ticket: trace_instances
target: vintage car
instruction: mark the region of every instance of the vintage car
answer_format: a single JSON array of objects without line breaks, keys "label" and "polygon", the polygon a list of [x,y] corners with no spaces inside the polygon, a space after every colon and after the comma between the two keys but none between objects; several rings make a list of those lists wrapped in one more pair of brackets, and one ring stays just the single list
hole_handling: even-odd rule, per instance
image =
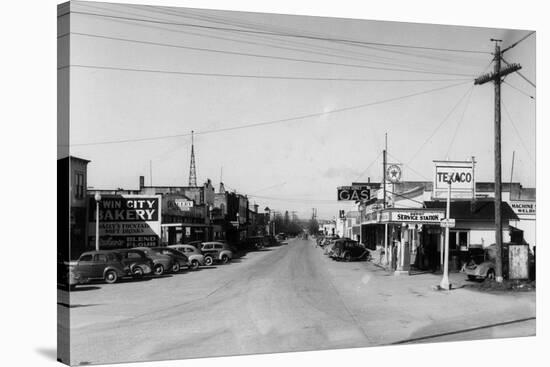
[{"label": "vintage car", "polygon": [[162,275],[166,272],[173,271],[176,263],[176,259],[172,255],[164,254],[157,250],[157,248],[147,247],[136,247],[134,248],[143,251],[153,262],[153,273],[158,276]]},{"label": "vintage car", "polygon": [[138,278],[152,273],[154,264],[152,260],[146,256],[145,252],[137,249],[121,249],[114,251],[119,254],[124,265],[129,267],[131,275]]},{"label": "vintage car", "polygon": [[175,261],[173,266],[172,269],[173,272],[177,272],[184,268],[188,268],[190,267],[189,258],[183,253],[175,249],[168,247],[157,247],[156,250],[165,255],[170,255],[174,257]]},{"label": "vintage car", "polygon": [[331,258],[335,260],[342,260],[346,261],[359,260],[367,260],[369,257],[369,252],[364,245],[356,241],[349,239],[338,239],[333,243]]},{"label": "vintage car", "polygon": [[248,251],[260,250],[264,247],[266,242],[264,237],[262,236],[252,236],[254,237],[249,237],[240,241],[237,245],[237,248],[241,250]]},{"label": "vintage car", "polygon": [[220,262],[224,264],[230,262],[233,256],[233,253],[230,247],[227,243],[213,241],[211,242],[203,242],[202,244],[201,251],[204,256],[205,265],[210,266],[215,262]]},{"label": "vintage car", "polygon": [[189,261],[189,269],[195,270],[199,268],[199,266],[204,266],[204,256],[199,249],[194,246],[185,244],[178,244],[174,245],[169,245],[168,248],[171,248],[181,252],[188,257]]},{"label": "vintage car", "polygon": [[95,251],[84,252],[77,261],[69,263],[69,284],[72,289],[77,284],[82,284],[94,279],[102,279],[107,283],[111,284],[116,282],[120,278],[131,275],[129,266],[123,264],[121,256],[114,251],[101,250]]},{"label": "vintage car", "polygon": [[[471,280],[494,279],[496,274],[495,270],[496,264],[495,265],[496,253],[496,245],[493,244],[485,248],[477,247],[472,246],[469,250],[470,255],[467,263],[463,266],[462,270],[467,276]],[[503,250],[507,250],[507,243],[503,243]]]}]

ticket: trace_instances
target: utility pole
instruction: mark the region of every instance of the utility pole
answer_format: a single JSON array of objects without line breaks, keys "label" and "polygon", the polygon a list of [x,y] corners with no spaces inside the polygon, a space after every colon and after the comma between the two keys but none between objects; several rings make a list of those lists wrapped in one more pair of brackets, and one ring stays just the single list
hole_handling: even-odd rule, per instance
[{"label": "utility pole", "polygon": [[[383,193],[383,208],[386,209],[386,176],[387,154],[387,133],[385,133],[385,147],[383,151],[383,173],[382,177]],[[388,225],[386,222],[384,225],[384,265],[388,265],[389,261],[388,252]]]},{"label": "utility pole", "polygon": [[495,168],[494,166],[495,182],[495,236],[496,248],[495,277],[498,283],[503,282],[502,263],[502,223],[501,204],[502,200],[501,153],[501,83],[504,77],[522,68],[519,64],[509,64],[503,68],[501,68],[502,53],[508,49],[501,51],[500,46],[502,40],[492,39],[490,41],[495,42],[494,63],[494,72],[485,74],[475,79],[474,85],[481,85],[490,81],[494,81],[495,91],[495,112],[494,131],[495,135],[494,148]]}]

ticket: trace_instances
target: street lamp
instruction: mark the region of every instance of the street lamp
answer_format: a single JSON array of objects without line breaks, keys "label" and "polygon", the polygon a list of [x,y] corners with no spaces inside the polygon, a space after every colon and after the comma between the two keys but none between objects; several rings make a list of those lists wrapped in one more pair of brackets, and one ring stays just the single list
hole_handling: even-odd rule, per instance
[{"label": "street lamp", "polygon": [[446,214],[445,218],[447,222],[446,221],[445,230],[444,257],[443,272],[443,276],[439,287],[445,290],[450,290],[451,286],[448,275],[449,261],[449,230],[450,208],[451,186],[451,179],[448,182],[448,188],[446,208]]},{"label": "street lamp", "polygon": [[101,200],[101,194],[98,192],[96,192],[94,196],[94,198],[96,202],[96,230],[95,247],[96,251],[99,251],[99,203]]},{"label": "street lamp", "polygon": [[270,232],[269,230],[270,224],[270,211],[269,207],[265,207],[264,212],[266,220],[267,233],[269,236]]}]

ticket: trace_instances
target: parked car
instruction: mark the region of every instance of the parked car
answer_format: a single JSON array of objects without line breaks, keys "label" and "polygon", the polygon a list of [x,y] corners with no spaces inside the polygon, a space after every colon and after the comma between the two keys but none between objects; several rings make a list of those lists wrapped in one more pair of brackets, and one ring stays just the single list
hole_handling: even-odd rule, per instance
[{"label": "parked car", "polygon": [[154,265],[152,260],[148,257],[144,251],[137,249],[122,249],[114,251],[120,255],[122,263],[126,266],[128,266],[133,277],[138,277],[138,278],[152,273]]},{"label": "parked car", "polygon": [[240,241],[237,246],[239,249],[247,251],[254,250],[259,250],[265,246],[265,240],[263,236],[253,236]]},{"label": "parked car", "polygon": [[267,246],[277,246],[278,244],[278,242],[274,235],[268,235],[264,237],[266,245]]},{"label": "parked car", "polygon": [[[478,247],[474,248],[470,248],[470,259],[462,269],[470,280],[491,279],[495,279],[496,269],[495,261],[496,257],[496,245],[493,244],[485,248]],[[508,244],[503,242],[503,251],[507,251]],[[503,262],[503,274],[507,273],[505,267],[505,262]]]},{"label": "parked car", "polygon": [[348,239],[339,239],[334,242],[332,249],[332,253],[331,257],[336,260],[352,261],[353,260],[366,260],[369,256],[369,252],[364,245],[356,241]]},{"label": "parked car", "polygon": [[155,248],[149,247],[138,247],[135,249],[142,250],[153,262],[153,273],[158,276],[170,271],[174,271],[174,266],[176,262],[175,258],[171,255],[163,254]]},{"label": "parked car", "polygon": [[91,251],[83,253],[76,262],[69,262],[70,269],[69,274],[70,281],[69,283],[72,289],[77,284],[81,284],[86,283],[93,279],[102,279],[107,283],[111,284],[116,282],[120,278],[131,275],[129,266],[123,264],[122,260],[119,254],[113,251],[103,250],[98,251]]},{"label": "parked car", "polygon": [[204,266],[205,262],[204,261],[204,256],[199,249],[194,246],[185,244],[177,244],[175,245],[169,245],[168,248],[172,248],[183,253],[184,255],[188,257],[189,263],[189,269],[195,270],[199,268],[199,266]]},{"label": "parked car", "polygon": [[280,233],[275,236],[277,240],[277,241],[281,242],[287,239],[287,235],[284,233]]},{"label": "parked car", "polygon": [[335,241],[336,240],[331,240],[329,244],[324,247],[324,254],[330,257],[331,257],[333,253],[333,249]]},{"label": "parked car", "polygon": [[227,243],[217,242],[204,242],[202,244],[201,251],[204,256],[205,265],[210,266],[215,262],[220,262],[225,264],[231,261],[233,253],[230,247]]},{"label": "parked car", "polygon": [[175,249],[168,247],[158,247],[154,249],[156,249],[161,253],[167,255],[171,255],[174,257],[175,261],[172,270],[174,271],[172,272],[177,272],[184,268],[188,268],[190,267],[190,263],[188,257],[183,253]]},{"label": "parked car", "polygon": [[338,239],[338,237],[330,236],[326,236],[328,237],[324,237],[322,241],[320,242],[319,246],[323,248],[324,248],[331,243]]}]

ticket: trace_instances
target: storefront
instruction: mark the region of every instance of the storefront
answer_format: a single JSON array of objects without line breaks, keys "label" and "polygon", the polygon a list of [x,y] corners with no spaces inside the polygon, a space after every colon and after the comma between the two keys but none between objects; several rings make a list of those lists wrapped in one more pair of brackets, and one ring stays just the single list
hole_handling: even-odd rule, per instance
[{"label": "storefront", "polygon": [[408,272],[412,267],[422,270],[436,270],[440,263],[439,254],[441,250],[442,238],[440,223],[444,216],[444,210],[439,208],[433,209],[412,209],[388,208],[374,211],[365,215],[362,227],[362,232],[365,236],[363,243],[370,248],[382,247],[386,252],[386,258],[390,269],[398,274]]},{"label": "storefront", "polygon": [[163,198],[162,213],[162,244],[169,244],[186,243],[199,240],[204,241],[208,240],[211,235],[212,228],[206,221],[206,205],[196,205],[194,201],[184,195],[178,194],[165,194]]}]

